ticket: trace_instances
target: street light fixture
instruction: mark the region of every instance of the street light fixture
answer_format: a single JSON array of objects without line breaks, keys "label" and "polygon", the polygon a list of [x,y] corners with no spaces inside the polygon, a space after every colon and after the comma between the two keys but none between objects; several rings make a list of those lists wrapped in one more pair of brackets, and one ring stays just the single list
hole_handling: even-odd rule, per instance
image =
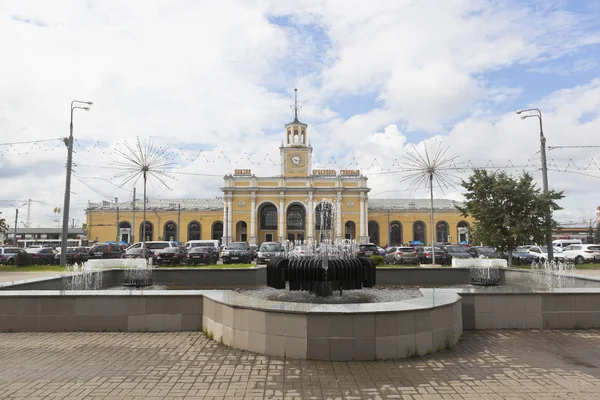
[{"label": "street light fixture", "polygon": [[[534,117],[538,118],[539,122],[540,146],[541,160],[542,168],[543,190],[544,194],[548,195],[548,183],[546,155],[546,139],[543,133],[542,111],[536,108],[531,108],[529,109],[522,109],[515,112],[523,119]],[[548,251],[548,261],[554,261],[553,253],[551,223],[551,206],[549,203],[549,207],[546,213],[546,244]]]},{"label": "street light fixture", "polygon": [[89,111],[93,103],[88,101],[73,100],[71,103],[70,112],[70,130],[69,137],[65,139],[65,143],[68,148],[67,168],[63,212],[62,238],[61,243],[60,265],[64,267],[66,264],[66,253],[68,234],[70,198],[71,175],[72,165],[73,141],[73,114],[74,110],[79,109]]}]

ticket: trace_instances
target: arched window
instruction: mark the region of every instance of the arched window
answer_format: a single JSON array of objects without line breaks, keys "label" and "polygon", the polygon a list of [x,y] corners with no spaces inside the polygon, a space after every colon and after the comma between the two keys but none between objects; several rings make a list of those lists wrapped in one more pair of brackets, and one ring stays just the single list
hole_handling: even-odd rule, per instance
[{"label": "arched window", "polygon": [[167,221],[164,225],[163,240],[171,241],[172,240],[177,240],[177,224],[173,221]]},{"label": "arched window", "polygon": [[379,233],[379,224],[375,221],[369,221],[368,224],[368,233],[370,240],[370,242],[374,244],[379,245],[380,240]]},{"label": "arched window", "polygon": [[402,231],[402,224],[398,221],[392,221],[390,224],[390,241],[389,246],[397,246],[402,244],[403,242]]},{"label": "arched window", "polygon": [[276,230],[278,223],[277,219],[278,215],[277,214],[277,209],[274,204],[268,203],[261,207],[260,214],[260,230]]},{"label": "arched window", "polygon": [[126,221],[122,221],[121,223],[120,221],[119,228],[122,229],[131,229],[131,225],[130,223]]},{"label": "arched window", "polygon": [[247,223],[244,221],[239,221],[236,225],[236,229],[235,240],[237,241],[246,242],[247,240]]},{"label": "arched window", "polygon": [[328,231],[332,229],[333,222],[335,217],[334,212],[333,204],[326,202],[322,202],[317,205],[315,209],[315,229],[318,231],[322,230],[324,231]]},{"label": "arched window", "polygon": [[347,239],[355,239],[356,237],[356,226],[354,222],[352,221],[347,221],[345,224],[345,231],[344,238]]},{"label": "arched window", "polygon": [[440,243],[444,242],[448,242],[448,238],[449,226],[447,222],[443,221],[439,221],[436,225],[436,242]]},{"label": "arched window", "polygon": [[219,240],[221,244],[223,233],[223,223],[220,221],[218,221],[212,224],[212,230],[211,239],[214,240]]},{"label": "arched window", "polygon": [[426,242],[426,227],[424,222],[422,221],[417,221],[413,223],[413,241],[418,241],[423,243],[424,245]]},{"label": "arched window", "polygon": [[289,207],[287,211],[287,230],[305,230],[305,208],[298,204],[294,204]]},{"label": "arched window", "polygon": [[464,243],[468,243],[469,239],[469,230],[470,226],[468,222],[463,220],[464,221],[459,221],[457,225],[457,239],[459,244]]},{"label": "arched window", "polygon": [[200,240],[201,238],[201,224],[197,221],[191,221],[188,225],[187,236],[187,240]]},{"label": "arched window", "polygon": [[[140,229],[139,240],[143,241],[145,235],[145,241],[152,241],[153,239],[153,225],[150,221],[146,220],[145,223],[143,221],[140,225]],[[145,233],[144,230],[144,225],[145,227]]]}]

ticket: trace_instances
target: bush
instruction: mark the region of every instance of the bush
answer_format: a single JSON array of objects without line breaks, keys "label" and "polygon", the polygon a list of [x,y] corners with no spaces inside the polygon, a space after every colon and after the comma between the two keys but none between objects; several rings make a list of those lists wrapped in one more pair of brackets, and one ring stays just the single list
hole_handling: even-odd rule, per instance
[{"label": "bush", "polygon": [[26,253],[19,252],[15,259],[16,261],[16,266],[20,267],[24,266],[28,266],[31,265],[31,260],[30,256]]},{"label": "bush", "polygon": [[376,266],[380,266],[384,264],[385,263],[385,259],[383,256],[377,255],[375,256],[371,256],[370,259],[374,262]]}]

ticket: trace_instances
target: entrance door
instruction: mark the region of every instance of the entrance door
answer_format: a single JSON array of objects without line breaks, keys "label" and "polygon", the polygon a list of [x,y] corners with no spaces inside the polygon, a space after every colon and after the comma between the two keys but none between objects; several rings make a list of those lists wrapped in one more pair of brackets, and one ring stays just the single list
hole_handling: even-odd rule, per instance
[{"label": "entrance door", "polygon": [[122,234],[121,236],[121,240],[122,242],[129,243],[129,234]]}]

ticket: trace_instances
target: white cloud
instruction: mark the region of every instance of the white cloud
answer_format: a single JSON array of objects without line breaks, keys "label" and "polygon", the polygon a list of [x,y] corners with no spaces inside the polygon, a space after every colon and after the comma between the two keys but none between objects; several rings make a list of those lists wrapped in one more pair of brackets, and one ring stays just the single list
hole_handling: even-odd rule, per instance
[{"label": "white cloud", "polygon": [[[383,197],[425,196],[423,189],[412,192],[398,174],[376,174],[397,165],[408,145],[426,137],[420,130],[444,136],[452,151],[476,163],[539,163],[539,142],[534,121],[496,111],[524,93],[518,77],[496,82],[485,73],[521,65],[544,66],[598,41],[598,32],[590,29],[590,18],[556,9],[527,8],[517,1],[332,1],[310,0],[297,2],[228,0],[220,2],[182,1],[172,4],[157,0],[132,2],[14,1],[0,3],[0,142],[59,138],[68,135],[69,115],[66,106],[74,99],[95,101],[92,111],[75,113],[75,136],[83,143],[104,142],[103,147],[75,146],[76,173],[93,189],[73,180],[73,216],[83,221],[83,209],[88,201],[129,198],[131,189],[118,189],[102,179],[120,184],[110,163],[115,160],[114,147],[126,140],[132,143],[137,135],[170,145],[176,154],[182,172],[218,176],[178,175],[170,191],[155,185],[148,194],[152,197],[211,197],[219,195],[223,175],[237,168],[250,168],[258,175],[278,175],[279,150],[284,124],[290,120],[291,89],[298,85],[303,106],[301,119],[310,124],[309,137],[315,149],[316,164],[326,165],[332,157],[343,168],[353,161],[364,170],[370,165],[372,194],[388,191]],[[5,196],[42,201],[33,205],[33,224],[53,224],[52,208],[63,206],[65,146],[58,141],[42,145],[0,147],[0,182]],[[597,80],[549,94],[536,105],[543,108],[548,144],[593,144],[600,125],[596,112],[600,103],[600,84]],[[595,178],[551,170],[550,187],[567,191],[565,218],[595,212]],[[332,111],[335,100],[351,95],[376,97],[378,104],[363,104],[364,112],[345,117]],[[549,160],[561,165],[600,155],[593,149],[565,149],[549,151]],[[574,64],[574,71],[590,71],[595,63],[588,57]],[[460,199],[460,189],[435,195]],[[287,17],[290,25],[272,23],[271,17]],[[0,206],[8,220],[15,210]]]}]

